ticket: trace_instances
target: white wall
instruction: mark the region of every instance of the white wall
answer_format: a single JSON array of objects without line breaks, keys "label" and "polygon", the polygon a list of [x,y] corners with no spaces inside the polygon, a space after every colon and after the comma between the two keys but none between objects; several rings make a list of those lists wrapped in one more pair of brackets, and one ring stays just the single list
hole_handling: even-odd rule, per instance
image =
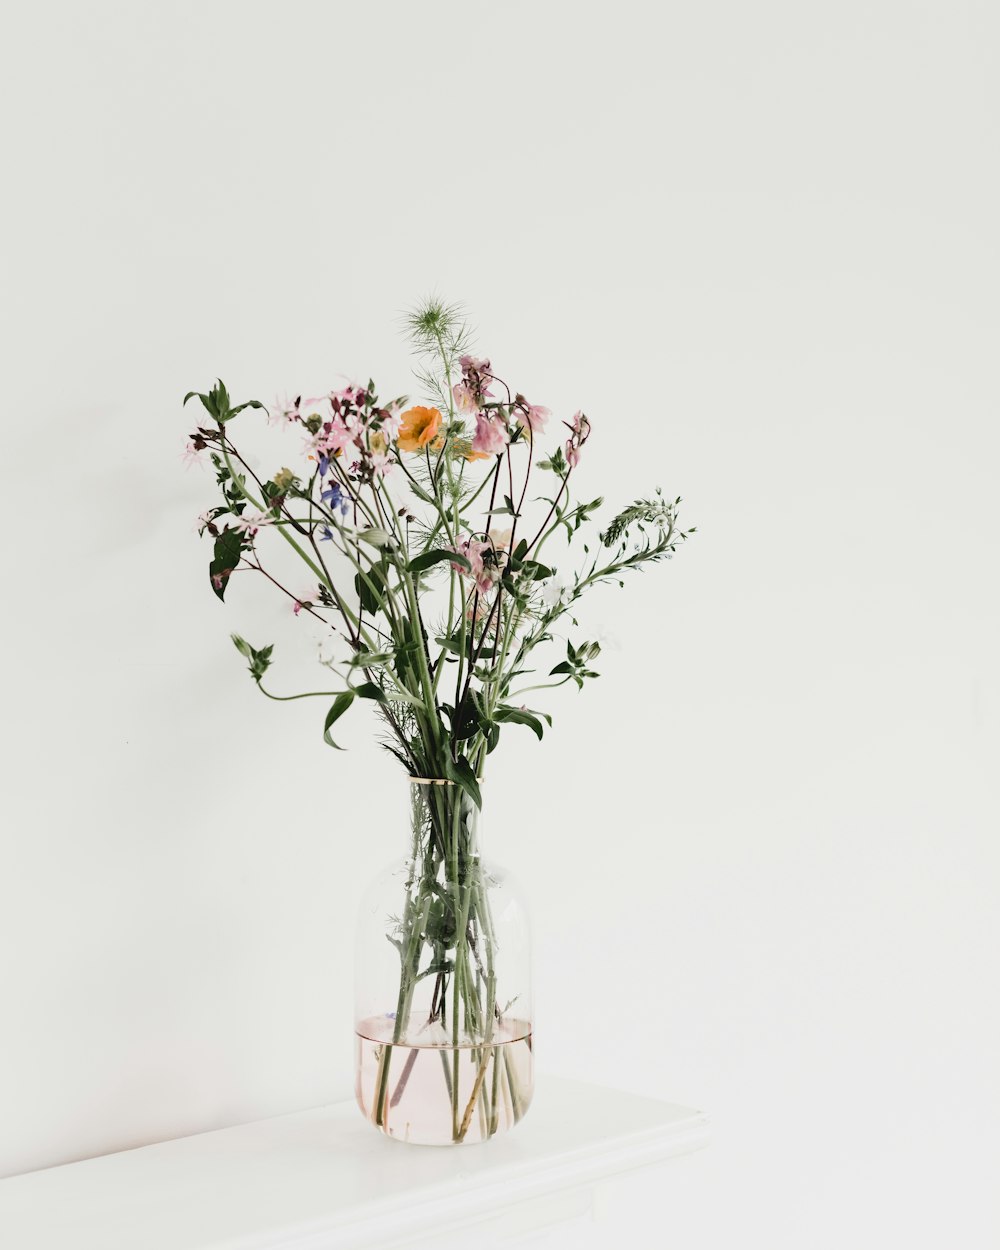
[{"label": "white wall", "polygon": [[388,393],[409,385],[396,314],[432,288],[471,306],[485,352],[532,397],[565,415],[584,405],[596,428],[580,477],[618,503],[660,482],[701,530],[679,559],[591,602],[585,621],[608,645],[594,689],[555,700],[556,731],[543,747],[512,731],[492,774],[489,842],[536,897],[540,1064],[707,1108],[718,1126],[712,1153],[687,1162],[663,1200],[691,1246],[995,1246],[998,1089],[996,755],[1000,730],[997,567],[997,8],[983,2],[619,4],[32,4],[9,16],[3,69],[6,406],[3,421],[3,866],[0,875],[0,1175],[315,1104],[349,1093],[352,912],[359,883],[399,847],[404,785],[355,719],[347,757],[323,746],[316,706],[270,706],[253,691],[227,633],[293,640],[283,607],[247,590],[222,607],[209,593],[193,518],[213,497],[210,475],[181,469],[183,392],[221,375],[241,399],[373,374]]}]

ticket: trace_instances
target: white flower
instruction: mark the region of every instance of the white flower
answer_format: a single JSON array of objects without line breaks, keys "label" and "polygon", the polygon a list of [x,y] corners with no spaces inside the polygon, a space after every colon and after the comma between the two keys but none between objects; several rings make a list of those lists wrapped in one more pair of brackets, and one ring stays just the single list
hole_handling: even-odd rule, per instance
[{"label": "white flower", "polygon": [[555,575],[547,580],[542,589],[542,600],[545,605],[550,608],[558,607],[566,596],[569,588],[559,575]]},{"label": "white flower", "polygon": [[202,455],[205,449],[203,444],[200,448],[192,441],[188,441],[182,456],[182,461],[186,469],[196,464],[204,467],[204,461]]},{"label": "white flower", "polygon": [[237,529],[252,535],[262,526],[273,524],[275,519],[272,514],[247,510],[242,514],[234,519],[233,527]]}]

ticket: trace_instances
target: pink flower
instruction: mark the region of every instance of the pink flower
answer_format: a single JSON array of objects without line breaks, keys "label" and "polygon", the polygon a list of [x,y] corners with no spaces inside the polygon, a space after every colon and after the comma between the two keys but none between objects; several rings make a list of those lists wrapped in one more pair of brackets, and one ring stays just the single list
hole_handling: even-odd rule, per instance
[{"label": "pink flower", "polygon": [[591,432],[590,422],[583,412],[578,410],[574,416],[571,423],[565,423],[570,431],[570,436],[565,445],[565,452],[567,464],[570,469],[576,468],[580,460],[580,450],[589,437]]},{"label": "pink flower", "polygon": [[318,432],[307,441],[307,446],[312,452],[329,457],[339,454],[344,448],[352,444],[355,439],[355,434],[342,417],[337,415],[331,420],[325,422]]},{"label": "pink flower", "polygon": [[477,429],[471,444],[472,450],[486,454],[501,454],[509,443],[510,437],[505,424],[498,418],[493,418],[481,412],[476,415]]},{"label": "pink flower", "polygon": [[303,608],[310,608],[319,598],[319,589],[314,585],[304,590],[294,602],[292,610],[295,616],[298,616]]},{"label": "pink flower", "polygon": [[364,387],[353,384],[350,384],[338,391],[331,392],[329,398],[335,410],[342,406],[349,405],[359,408],[363,406],[367,393]]},{"label": "pink flower", "polygon": [[492,378],[490,361],[486,359],[478,359],[468,355],[462,355],[459,361],[462,372],[462,380],[453,386],[452,393],[459,410],[467,414],[477,411],[482,405],[484,400],[492,396],[488,383]]},{"label": "pink flower", "polygon": [[526,404],[518,408],[515,415],[519,423],[526,432],[530,429],[533,438],[544,431],[546,423],[551,415],[550,409],[539,405]]},{"label": "pink flower", "polygon": [[199,440],[200,444],[192,440],[188,442],[182,455],[182,461],[187,469],[196,464],[204,467],[204,462],[202,458],[202,453],[205,449],[205,444]]},{"label": "pink flower", "polygon": [[479,594],[484,596],[490,593],[501,576],[501,566],[494,552],[493,544],[470,537],[461,541],[455,550],[467,559],[471,567],[467,569],[462,565],[453,562],[451,566],[462,575],[474,581]]},{"label": "pink flower", "polygon": [[452,393],[458,411],[464,414],[470,414],[476,411],[478,406],[474,395],[468,384],[463,381],[453,384]]}]

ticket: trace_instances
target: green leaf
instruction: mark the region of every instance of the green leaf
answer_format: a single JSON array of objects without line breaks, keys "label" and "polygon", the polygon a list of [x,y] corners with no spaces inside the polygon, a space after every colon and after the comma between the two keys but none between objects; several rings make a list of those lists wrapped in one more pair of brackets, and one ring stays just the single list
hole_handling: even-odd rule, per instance
[{"label": "green leaf", "polygon": [[357,697],[370,699],[383,704],[387,702],[387,698],[383,690],[376,683],[368,681],[360,684],[352,688],[354,693]]},{"label": "green leaf", "polygon": [[446,758],[446,768],[449,778],[457,783],[469,796],[477,807],[481,809],[482,803],[481,791],[474,770],[466,757],[462,754],[456,762]]},{"label": "green leaf", "polygon": [[411,480],[408,484],[411,491],[417,498],[426,503],[431,504],[435,503],[434,497],[425,490],[416,481]]},{"label": "green leaf", "polygon": [[503,723],[509,722],[526,725],[534,732],[540,741],[543,736],[543,726],[537,716],[525,710],[506,706],[501,706],[494,714],[497,721]]},{"label": "green leaf", "polygon": [[457,656],[463,653],[459,640],[453,637],[446,637],[440,636],[435,638],[435,643],[445,650]]},{"label": "green leaf", "polygon": [[223,600],[230,575],[239,563],[244,545],[243,537],[239,531],[232,529],[226,529],[215,539],[213,560],[209,564],[210,584],[214,592],[220,600]]},{"label": "green leaf", "polygon": [[520,566],[522,570],[530,572],[535,580],[543,580],[551,577],[555,574],[553,569],[534,560],[523,560]]},{"label": "green leaf", "polygon": [[538,468],[550,470],[561,476],[565,474],[568,468],[561,445],[553,453],[549,458],[538,462]]},{"label": "green leaf", "polygon": [[323,738],[326,743],[335,749],[342,750],[329,734],[330,726],[344,714],[354,701],[355,695],[353,691],[346,691],[337,696],[326,717],[324,724]]},{"label": "green leaf", "polygon": [[465,556],[450,550],[439,548],[425,552],[411,560],[407,566],[407,570],[412,573],[420,573],[443,561],[447,561],[461,566],[466,572],[471,572],[471,563]]},{"label": "green leaf", "polygon": [[202,393],[192,391],[187,393],[184,399],[184,406],[190,398],[197,396],[208,413],[217,421],[220,419],[218,410],[216,404],[214,389],[209,395]]},{"label": "green leaf", "polygon": [[457,740],[463,740],[471,738],[478,732],[485,733],[488,728],[489,721],[480,697],[475,691],[469,690],[452,717],[452,729]]},{"label": "green leaf", "polygon": [[230,419],[246,408],[264,409],[265,405],[259,401],[255,400],[251,400],[243,403],[229,410],[224,420]]},{"label": "green leaf", "polygon": [[270,665],[273,648],[273,643],[259,650],[254,648],[239,635],[232,634],[231,638],[236,647],[250,662],[249,670],[255,681],[259,684]]},{"label": "green leaf", "polygon": [[378,612],[387,593],[388,563],[384,556],[379,562],[371,565],[363,575],[360,571],[354,576],[354,584],[363,611],[373,616]]},{"label": "green leaf", "polygon": [[393,653],[389,651],[374,652],[363,649],[351,657],[348,665],[352,668],[363,668],[379,666],[383,665],[392,659]]}]

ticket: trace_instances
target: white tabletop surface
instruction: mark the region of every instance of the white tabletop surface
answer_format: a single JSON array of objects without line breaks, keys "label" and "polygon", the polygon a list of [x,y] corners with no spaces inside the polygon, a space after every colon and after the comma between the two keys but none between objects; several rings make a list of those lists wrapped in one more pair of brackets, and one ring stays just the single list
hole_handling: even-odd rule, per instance
[{"label": "white tabletop surface", "polygon": [[383,1138],[366,1123],[352,1101],[104,1156],[0,1181],[0,1245],[15,1250],[319,1250],[413,1244],[424,1236],[451,1233],[609,1176],[696,1149],[707,1142],[707,1121],[699,1111],[541,1074],[530,1113],[509,1135],[487,1143],[458,1148],[417,1147]]}]

